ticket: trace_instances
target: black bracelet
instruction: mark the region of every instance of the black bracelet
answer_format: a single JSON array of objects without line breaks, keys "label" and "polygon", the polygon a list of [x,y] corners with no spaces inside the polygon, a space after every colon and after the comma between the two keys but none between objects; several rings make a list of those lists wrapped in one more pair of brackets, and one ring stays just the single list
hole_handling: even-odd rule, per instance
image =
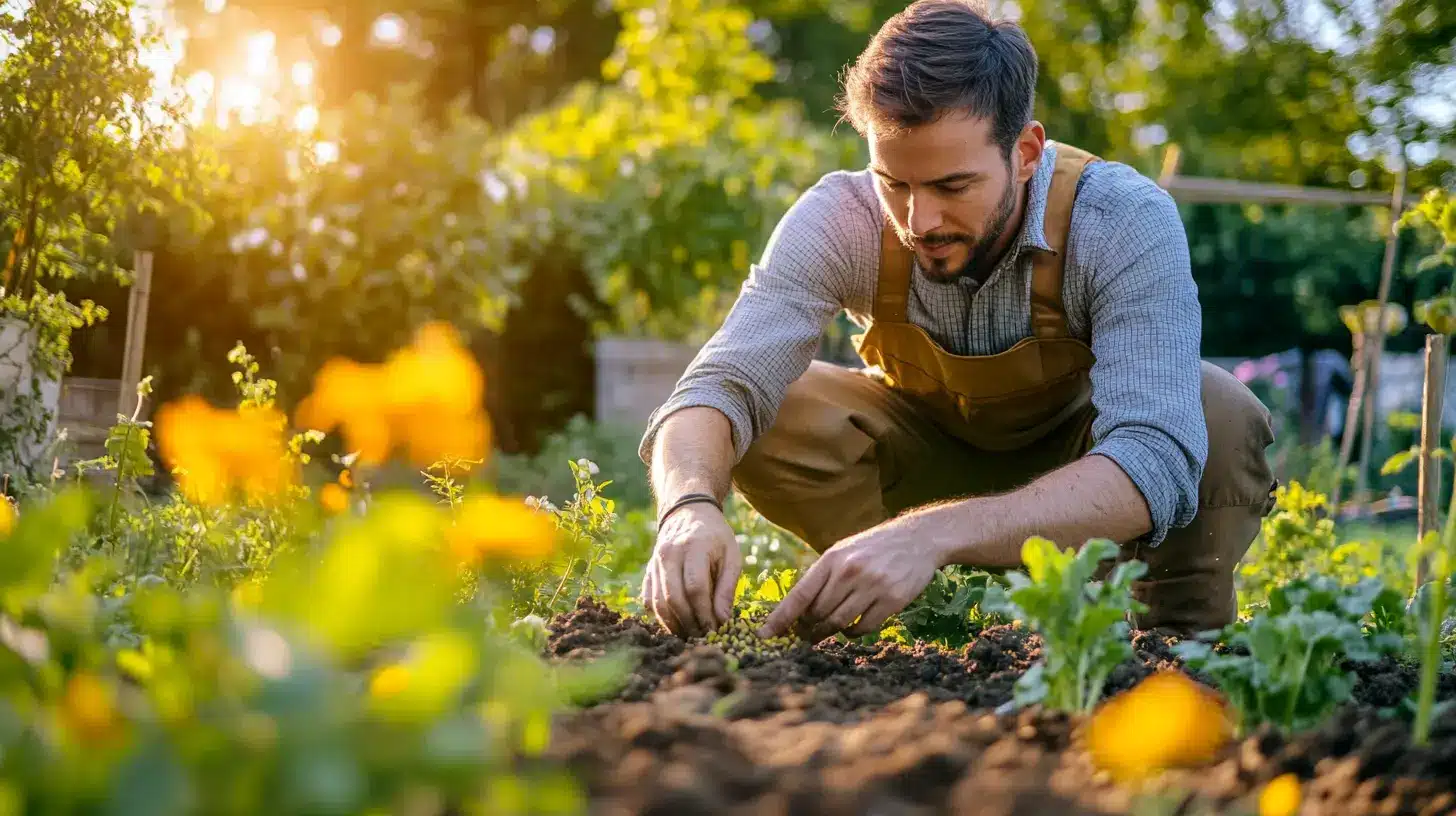
[{"label": "black bracelet", "polygon": [[659,515],[657,523],[659,527],[675,512],[686,505],[704,502],[713,504],[721,513],[723,509],[721,503],[712,495],[701,493],[689,493],[680,497],[664,512]]}]

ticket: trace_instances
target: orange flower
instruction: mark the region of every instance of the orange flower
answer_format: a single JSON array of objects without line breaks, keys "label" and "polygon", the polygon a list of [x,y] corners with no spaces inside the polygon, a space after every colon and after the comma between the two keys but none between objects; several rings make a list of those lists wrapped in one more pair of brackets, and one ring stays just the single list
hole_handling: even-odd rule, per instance
[{"label": "orange flower", "polygon": [[526,506],[522,501],[487,495],[466,497],[462,502],[457,518],[447,534],[448,544],[454,559],[464,563],[478,564],[486,560],[531,560],[543,558],[552,552],[556,543],[556,525],[550,517]]},{"label": "orange flower", "polygon": [[1150,676],[1133,688],[1104,703],[1089,721],[1086,732],[1086,746],[1095,764],[1120,780],[1126,781],[1153,775],[1166,768],[1210,761],[1233,736],[1234,725],[1229,711],[1218,696],[1179,671],[1163,671]]},{"label": "orange flower", "polygon": [[0,493],[0,537],[6,537],[11,533],[15,525],[18,514],[8,498]]},{"label": "orange flower", "polygon": [[292,469],[285,457],[286,448],[282,435],[285,419],[273,409],[252,407],[229,410],[215,408],[197,396],[189,396],[159,408],[156,421],[159,451],[169,467],[182,471],[178,476],[180,487],[191,500],[204,504],[216,504],[227,500],[237,490],[255,501],[278,495],[294,482]]},{"label": "orange flower", "polygon": [[1286,773],[1270,781],[1262,790],[1259,797],[1259,816],[1295,816],[1299,809],[1302,798],[1302,793],[1299,778],[1294,773]]},{"label": "orange flower", "polygon": [[378,465],[399,451],[414,464],[425,468],[443,459],[481,459],[490,445],[490,431],[483,412],[483,374],[453,328],[445,323],[429,323],[419,329],[411,346],[393,353],[381,364],[371,365],[340,359],[330,360],[317,373],[312,393],[301,403],[296,419],[299,425],[327,432],[339,429],[349,450],[358,452],[361,463]]},{"label": "orange flower", "polygon": [[120,719],[116,709],[114,692],[102,679],[91,673],[82,672],[72,676],[67,683],[61,705],[61,717],[67,728],[84,743],[108,742],[118,733]]},{"label": "orange flower", "polygon": [[337,481],[340,486],[346,489],[352,489],[354,486],[354,482],[352,472],[348,468],[339,473]]},{"label": "orange flower", "polygon": [[319,495],[320,504],[329,515],[337,515],[345,512],[349,505],[349,494],[343,487],[334,483],[328,483],[321,488]]}]

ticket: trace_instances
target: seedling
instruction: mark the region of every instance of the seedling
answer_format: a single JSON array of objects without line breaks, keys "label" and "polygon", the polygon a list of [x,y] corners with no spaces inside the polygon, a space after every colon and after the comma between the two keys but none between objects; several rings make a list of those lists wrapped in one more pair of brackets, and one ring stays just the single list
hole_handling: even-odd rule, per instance
[{"label": "seedling", "polygon": [[[1238,711],[1242,731],[1266,722],[1290,731],[1312,727],[1351,697],[1357,676],[1341,668],[1346,661],[1372,661],[1400,646],[1400,636],[1388,631],[1367,631],[1366,622],[1376,608],[1389,604],[1389,593],[1378,579],[1367,579],[1346,587],[1325,576],[1311,576],[1271,590],[1268,608],[1247,621],[1238,621],[1219,631],[1203,633],[1198,639],[1182,642],[1173,648],[1190,669],[1209,675]],[[1228,645],[1227,653],[1214,649],[1215,640]]]},{"label": "seedling", "polygon": [[982,604],[984,610],[1024,621],[1043,638],[1043,659],[1023,675],[1015,685],[1015,704],[1023,706],[1040,702],[1052,709],[1086,713],[1097,704],[1109,673],[1124,660],[1132,657],[1127,613],[1147,611],[1147,607],[1132,597],[1132,583],[1146,572],[1146,564],[1133,560],[1118,564],[1104,581],[1093,581],[1103,561],[1117,557],[1119,546],[1107,539],[1092,539],[1077,551],[1063,550],[1045,538],[1033,537],[1025,542],[1021,553],[1027,572],[1011,571],[1006,576],[1011,592],[996,584],[987,589]]},{"label": "seedling", "polygon": [[932,643],[951,649],[959,649],[975,639],[978,631],[997,617],[987,613],[982,605],[987,588],[996,581],[989,573],[974,571],[953,565],[936,572],[930,583],[920,595],[884,626],[876,639],[891,639],[906,643],[921,641]]}]

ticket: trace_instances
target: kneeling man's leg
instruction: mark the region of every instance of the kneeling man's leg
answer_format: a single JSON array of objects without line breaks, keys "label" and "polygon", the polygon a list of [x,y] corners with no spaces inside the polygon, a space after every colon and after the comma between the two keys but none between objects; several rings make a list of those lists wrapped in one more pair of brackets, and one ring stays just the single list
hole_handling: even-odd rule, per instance
[{"label": "kneeling man's leg", "polygon": [[1235,569],[1259,532],[1261,520],[1271,511],[1276,483],[1265,452],[1274,438],[1268,410],[1246,386],[1224,370],[1207,362],[1203,364],[1202,395],[1210,448],[1200,486],[1198,514],[1187,527],[1172,530],[1156,548],[1139,547],[1129,554],[1149,564],[1149,572],[1134,592],[1151,610],[1136,622],[1146,628],[1164,626],[1189,631],[1218,628],[1234,621],[1237,609],[1234,581]]},{"label": "kneeling man's leg", "polygon": [[814,360],[804,375],[789,386],[773,426],[756,440],[732,473],[735,488],[767,519],[798,536],[820,553],[843,539],[870,528],[913,505],[966,493],[974,489],[973,450],[943,431],[902,396],[865,373]]}]

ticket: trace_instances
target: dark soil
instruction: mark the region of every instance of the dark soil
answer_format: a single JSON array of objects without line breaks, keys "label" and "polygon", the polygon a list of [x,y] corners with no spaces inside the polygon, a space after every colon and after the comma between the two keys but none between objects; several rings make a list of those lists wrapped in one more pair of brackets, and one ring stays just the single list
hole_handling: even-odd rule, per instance
[{"label": "dark soil", "polygon": [[[552,622],[548,651],[555,658],[591,657],[624,645],[639,652],[640,665],[616,699],[561,719],[552,751],[578,773],[598,814],[873,814],[881,816],[957,813],[1008,816],[1027,814],[1255,814],[1262,784],[1289,771],[1304,782],[1303,816],[1362,814],[1456,814],[1456,708],[1438,721],[1430,747],[1412,746],[1407,723],[1382,710],[1395,706],[1416,687],[1416,668],[1390,661],[1358,666],[1357,702],[1314,731],[1286,737],[1266,728],[1232,744],[1211,765],[1168,772],[1137,791],[1111,783],[1076,746],[1077,719],[1040,709],[997,713],[1011,699],[1013,682],[1039,657],[1039,639],[1009,626],[988,629],[962,651],[827,643],[760,664],[746,656],[734,672],[718,648],[685,642],[640,619],[626,618],[588,601]],[[1160,668],[1177,668],[1166,633],[1136,632],[1133,641],[1137,657],[1114,672],[1107,693],[1116,693]],[[1443,677],[1441,698],[1456,698],[1456,676]]]}]

